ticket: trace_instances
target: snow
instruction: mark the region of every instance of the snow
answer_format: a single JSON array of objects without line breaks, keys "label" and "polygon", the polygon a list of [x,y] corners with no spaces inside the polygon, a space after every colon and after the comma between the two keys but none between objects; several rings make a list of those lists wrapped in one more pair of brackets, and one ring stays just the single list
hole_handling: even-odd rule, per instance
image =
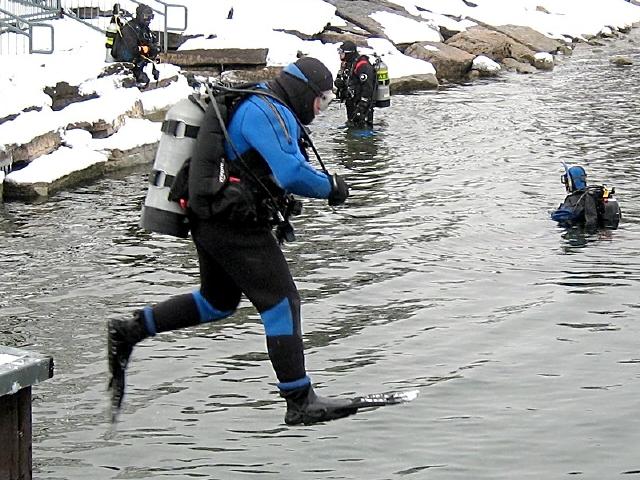
[{"label": "snow", "polygon": [[108,161],[108,156],[103,153],[95,151],[87,147],[79,146],[75,148],[62,147],[51,153],[37,158],[30,162],[28,167],[10,173],[5,177],[5,182],[17,184],[29,184],[41,182],[46,183],[50,183],[74,172],[85,169],[95,164]]},{"label": "snow", "polygon": [[15,356],[4,354],[0,354],[0,365],[11,363],[17,359],[20,358]]},{"label": "snow", "polygon": [[483,55],[478,55],[473,61],[473,68],[480,71],[489,72],[496,72],[501,69],[500,65],[491,59]]},{"label": "snow", "polygon": [[161,134],[158,123],[143,119],[130,118],[126,122],[124,126],[117,132],[111,136],[104,139],[95,139],[88,143],[94,150],[106,152],[114,149],[125,150],[129,150],[142,145],[153,144],[159,141]]},{"label": "snow", "polygon": [[407,43],[419,41],[424,41],[441,42],[443,39],[439,32],[436,25],[429,21],[420,22],[406,17],[399,16],[390,12],[380,11],[371,15],[372,19],[384,26],[384,33],[393,43]]},{"label": "snow", "polygon": [[368,50],[365,48],[361,49],[363,54],[372,54],[374,51],[387,65],[389,72],[395,72],[393,76],[390,73],[390,78],[397,78],[405,76],[423,74],[431,74],[435,75],[436,71],[432,64],[403,54],[389,41],[381,38],[372,38],[368,40],[368,45],[372,48]]},{"label": "snow", "polygon": [[[54,27],[55,52],[51,55],[2,52],[2,70],[0,74],[0,119],[19,114],[16,119],[0,125],[0,151],[9,145],[21,145],[44,133],[59,131],[63,136],[64,146],[57,151],[33,161],[25,168],[0,177],[0,182],[50,182],[73,171],[107,160],[109,149],[126,150],[143,144],[156,142],[160,136],[158,123],[129,118],[119,132],[106,139],[91,139],[87,132],[66,129],[77,122],[114,121],[140,101],[145,113],[164,110],[192,92],[177,66],[157,65],[162,79],[178,75],[179,80],[166,88],[141,92],[134,88],[119,88],[122,78],[116,75],[97,79],[105,66],[104,35],[68,18],[47,22]],[[391,79],[416,74],[434,74],[435,70],[430,63],[403,55],[391,42],[407,44],[418,41],[441,41],[439,27],[454,31],[462,31],[479,23],[493,25],[508,24],[528,26],[552,38],[567,40],[571,38],[587,39],[596,35],[611,33],[611,29],[629,27],[640,20],[640,7],[622,0],[473,0],[474,7],[460,0],[389,0],[414,15],[423,18],[422,22],[381,10],[371,15],[388,38],[368,38],[367,47],[360,48],[363,54],[380,56],[387,65]],[[335,7],[323,0],[215,0],[175,0],[188,7],[187,34],[198,36],[183,43],[181,50],[205,48],[268,48],[267,65],[282,66],[295,60],[298,54],[316,56],[336,75],[339,68],[338,44],[302,39],[285,31],[297,31],[309,36],[321,32],[326,25],[343,26],[347,23],[337,16]],[[98,94],[99,98],[70,105],[57,113],[51,109],[51,99],[42,90],[63,81],[78,86],[83,95]],[[184,24],[183,11],[178,5],[167,8],[167,24],[177,27]],[[486,57],[478,56],[473,63],[480,69],[495,70],[501,67]],[[24,37],[3,33],[0,37],[0,45],[11,43],[24,42]],[[43,28],[35,40],[35,48],[48,48],[48,38]],[[113,0],[90,0],[92,5],[108,11],[113,5]],[[161,11],[157,9],[151,28],[161,29],[164,21]],[[129,0],[121,0],[121,6],[133,13],[137,4]],[[79,0],[63,0],[63,7],[77,7]],[[548,54],[539,53],[538,59],[554,61]],[[34,106],[42,111],[20,113]],[[232,19],[227,18],[233,7]]]}]

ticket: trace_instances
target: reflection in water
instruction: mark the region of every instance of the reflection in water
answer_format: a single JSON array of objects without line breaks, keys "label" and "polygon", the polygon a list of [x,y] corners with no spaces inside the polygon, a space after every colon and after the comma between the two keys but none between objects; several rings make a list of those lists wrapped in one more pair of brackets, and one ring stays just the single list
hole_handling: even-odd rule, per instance
[{"label": "reflection in water", "polygon": [[563,248],[566,253],[574,253],[579,252],[581,248],[588,246],[588,244],[603,241],[611,241],[615,239],[616,232],[614,230],[604,229],[599,229],[596,231],[588,231],[581,227],[580,226],[564,229],[561,237],[565,242]]},{"label": "reflection in water", "polygon": [[[632,39],[612,39],[606,53],[594,54],[586,45],[551,72],[529,76],[505,74],[501,79],[394,97],[390,108],[379,111],[372,136],[341,127],[345,114],[335,105],[313,125],[314,141],[330,171],[342,173],[353,187],[347,206],[330,210],[322,200],[306,200],[303,213],[293,219],[299,240],[284,247],[302,296],[308,370],[321,393],[350,395],[399,388],[421,388],[421,396],[409,405],[359,414],[347,420],[312,427],[288,428],[282,422],[284,410],[267,357],[259,316],[246,301],[232,319],[162,335],[142,343],[132,358],[129,390],[121,425],[110,432],[106,414],[104,328],[107,319],[130,314],[137,307],[198,288],[198,265],[191,241],[141,233],[137,226],[146,186],[146,169],[126,172],[37,203],[9,203],[0,209],[0,343],[52,354],[56,365],[55,378],[34,388],[34,466],[38,480],[197,478],[399,478],[428,469],[429,479],[492,479],[504,477],[557,478],[579,472],[587,478],[607,478],[636,470],[640,355],[637,349],[640,271],[637,198],[640,190],[637,143],[640,75],[636,66],[617,68],[608,63],[609,52],[639,58]],[[565,196],[558,178],[560,160],[585,165],[592,182],[614,185],[625,216],[618,230],[593,233],[559,229],[548,215]]]},{"label": "reflection in water", "polygon": [[379,166],[383,168],[389,160],[388,155],[388,151],[378,153],[382,143],[383,130],[384,126],[379,125],[376,131],[372,130],[365,130],[343,129],[344,135],[342,136],[336,135],[333,140],[334,144],[333,158],[341,159],[343,164],[349,168],[356,168],[361,166],[365,172]]}]

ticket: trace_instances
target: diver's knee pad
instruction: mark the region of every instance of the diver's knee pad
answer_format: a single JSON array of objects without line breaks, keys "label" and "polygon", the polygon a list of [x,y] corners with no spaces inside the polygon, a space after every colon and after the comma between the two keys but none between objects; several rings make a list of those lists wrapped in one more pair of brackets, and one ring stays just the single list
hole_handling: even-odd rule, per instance
[{"label": "diver's knee pad", "polygon": [[269,309],[260,313],[265,330],[269,356],[278,379],[281,384],[287,384],[307,378],[305,369],[304,350],[300,326],[299,303],[295,295],[291,299],[286,297],[281,301]]},{"label": "diver's knee pad", "polygon": [[291,300],[286,296],[283,300],[269,309],[259,313],[260,314],[267,337],[288,335],[292,335],[297,332],[299,335],[299,301]]},{"label": "diver's knee pad", "polygon": [[196,291],[192,293],[192,295],[198,311],[199,319],[200,324],[214,321],[230,316],[235,310],[222,311],[215,308],[204,298],[200,291]]},{"label": "diver's knee pad", "polygon": [[231,315],[233,311],[222,312],[212,307],[208,301],[198,291],[192,293],[175,296],[152,307],[148,307],[144,309],[144,317],[146,328],[152,332],[154,327],[156,333],[194,326],[203,323],[214,321]]}]

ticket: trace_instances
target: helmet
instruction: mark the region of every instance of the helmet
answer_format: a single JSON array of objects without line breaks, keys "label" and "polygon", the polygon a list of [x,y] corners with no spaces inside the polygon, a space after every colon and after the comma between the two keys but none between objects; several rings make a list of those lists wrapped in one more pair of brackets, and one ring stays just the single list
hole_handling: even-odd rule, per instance
[{"label": "helmet", "polygon": [[565,187],[568,192],[572,192],[585,189],[587,187],[587,183],[586,179],[587,175],[585,169],[580,166],[575,166],[569,167],[563,163],[565,170],[565,174],[561,176],[561,180]]}]

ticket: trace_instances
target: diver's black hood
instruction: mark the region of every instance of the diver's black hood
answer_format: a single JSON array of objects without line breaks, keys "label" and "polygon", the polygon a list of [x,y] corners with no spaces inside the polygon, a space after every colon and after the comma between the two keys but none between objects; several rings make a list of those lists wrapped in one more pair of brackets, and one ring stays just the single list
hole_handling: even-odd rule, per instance
[{"label": "diver's black hood", "polygon": [[153,17],[153,12],[152,8],[147,5],[143,4],[139,4],[136,9],[136,13],[135,18],[137,23],[143,26],[148,27]]},{"label": "diver's black hood", "polygon": [[312,57],[304,57],[284,68],[276,78],[268,83],[269,88],[292,109],[304,126],[312,122],[315,116],[313,107],[314,101],[322,92],[331,90],[333,86],[333,78],[331,73],[323,63]]}]

